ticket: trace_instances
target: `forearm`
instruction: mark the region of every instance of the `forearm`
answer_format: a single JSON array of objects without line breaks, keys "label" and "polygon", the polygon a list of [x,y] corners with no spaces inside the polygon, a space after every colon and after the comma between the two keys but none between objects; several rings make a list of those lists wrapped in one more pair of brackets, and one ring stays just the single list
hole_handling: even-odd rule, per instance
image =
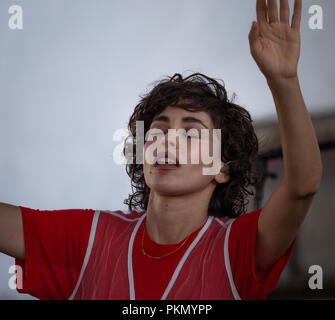
[{"label": "forearm", "polygon": [[320,184],[322,172],[322,165],[320,151],[314,129],[302,95],[298,79],[296,76],[295,78],[280,80],[268,80],[269,87],[272,93],[276,107],[283,153],[284,167],[284,178],[283,182],[291,193],[295,196],[300,197],[305,197],[318,191]]}]

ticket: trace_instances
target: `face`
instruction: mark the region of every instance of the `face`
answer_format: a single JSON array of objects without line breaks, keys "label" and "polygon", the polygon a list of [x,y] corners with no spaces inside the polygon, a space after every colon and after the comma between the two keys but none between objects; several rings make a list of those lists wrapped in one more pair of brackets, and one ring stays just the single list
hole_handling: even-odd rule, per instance
[{"label": "face", "polygon": [[[156,115],[150,127],[151,131],[156,133],[151,136],[152,141],[146,141],[144,147],[144,156],[143,165],[145,181],[151,190],[160,194],[173,196],[180,195],[185,195],[207,189],[211,192],[214,190],[217,182],[225,182],[227,177],[223,174],[204,174],[204,168],[209,168],[214,165],[203,158],[203,154],[213,155],[213,124],[210,117],[207,113],[202,111],[192,112],[176,107],[167,107],[160,114]],[[166,162],[168,157],[175,164],[159,164]],[[208,139],[205,134],[201,129],[207,129]],[[173,131],[168,133],[169,128],[177,130]],[[162,130],[156,136],[157,129]],[[182,128],[186,131],[177,131]]]}]

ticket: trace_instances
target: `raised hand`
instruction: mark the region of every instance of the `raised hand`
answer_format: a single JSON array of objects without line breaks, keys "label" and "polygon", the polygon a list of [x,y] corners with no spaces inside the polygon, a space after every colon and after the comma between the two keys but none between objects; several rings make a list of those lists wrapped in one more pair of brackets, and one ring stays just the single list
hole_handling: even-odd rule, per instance
[{"label": "raised hand", "polygon": [[253,22],[249,36],[250,47],[251,53],[255,61],[267,80],[278,79],[287,79],[297,77],[297,69],[300,52],[300,28],[302,5],[302,0],[295,0],[293,17],[291,25],[289,25],[290,10],[288,0],[280,0],[280,15],[278,16],[277,0],[262,0],[257,0],[256,8],[257,14],[257,22]]}]

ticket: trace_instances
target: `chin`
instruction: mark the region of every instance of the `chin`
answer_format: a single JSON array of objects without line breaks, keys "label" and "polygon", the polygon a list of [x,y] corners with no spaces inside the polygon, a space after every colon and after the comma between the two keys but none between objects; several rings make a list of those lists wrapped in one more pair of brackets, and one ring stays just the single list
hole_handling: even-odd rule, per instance
[{"label": "chin", "polygon": [[154,192],[165,196],[181,196],[185,194],[189,193],[189,190],[180,188],[180,186],[167,186],[166,184],[164,185],[155,185],[149,188]]}]

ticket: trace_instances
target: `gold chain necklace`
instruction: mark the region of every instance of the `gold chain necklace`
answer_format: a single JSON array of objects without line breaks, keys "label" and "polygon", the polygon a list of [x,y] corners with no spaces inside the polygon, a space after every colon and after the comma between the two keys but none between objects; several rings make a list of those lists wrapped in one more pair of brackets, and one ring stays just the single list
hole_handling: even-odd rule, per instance
[{"label": "gold chain necklace", "polygon": [[146,256],[153,259],[161,259],[174,253],[182,247],[186,242],[190,236],[191,234],[186,238],[180,246],[171,252],[168,253],[162,256],[152,256],[145,252],[143,244],[144,243],[144,239],[145,227],[145,225],[143,229],[142,239],[142,243],[141,252]]}]

